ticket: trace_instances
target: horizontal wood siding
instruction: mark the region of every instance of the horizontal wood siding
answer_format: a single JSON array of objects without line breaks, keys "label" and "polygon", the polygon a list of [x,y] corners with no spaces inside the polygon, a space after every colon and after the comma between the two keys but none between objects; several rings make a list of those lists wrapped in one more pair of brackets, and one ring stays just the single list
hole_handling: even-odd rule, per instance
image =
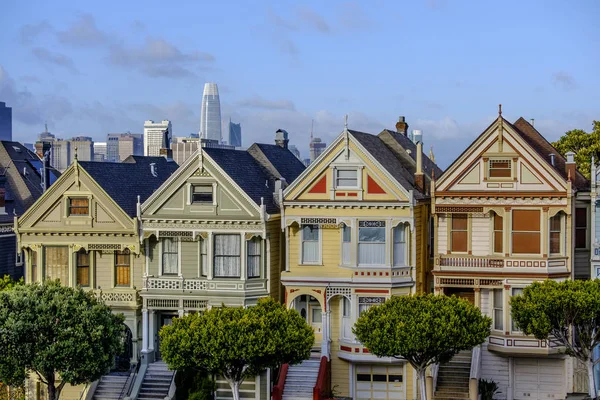
[{"label": "horizontal wood siding", "polygon": [[490,244],[490,217],[486,215],[477,216],[479,215],[472,215],[472,254],[476,256],[485,256],[489,255],[491,251]]},{"label": "horizontal wood siding", "polygon": [[491,291],[488,289],[481,289],[481,302],[480,309],[483,314],[491,317],[490,300],[490,295]]},{"label": "horizontal wood siding", "polygon": [[133,257],[133,284],[138,290],[144,286],[142,281],[143,275],[145,271],[145,257],[142,253],[138,255]]},{"label": "horizontal wood siding", "polygon": [[437,241],[438,245],[438,254],[446,254],[448,249],[447,236],[448,235],[447,228],[447,219],[445,215],[440,214],[438,217]]},{"label": "horizontal wood siding", "polygon": [[159,256],[160,258],[159,249],[159,245],[157,241],[153,238],[147,239],[148,243],[148,252],[147,256],[148,266],[148,275],[158,276],[159,272]]},{"label": "horizontal wood siding", "polygon": [[199,241],[194,241],[190,242],[182,241],[181,244],[181,272],[184,278],[195,278],[199,276],[198,271],[199,262],[198,261],[198,257]]},{"label": "horizontal wood siding", "polygon": [[589,250],[575,250],[574,255],[575,253],[574,260],[574,279],[590,279],[591,270],[591,266],[590,262],[591,254]]},{"label": "horizontal wood siding", "polygon": [[508,393],[509,377],[509,357],[501,357],[494,354],[487,350],[487,343],[483,343],[482,348],[481,377],[481,379],[492,380],[498,384],[501,393],[495,398],[502,399],[506,399],[506,394]]},{"label": "horizontal wood siding", "polygon": [[95,266],[96,288],[112,288],[113,286],[114,260],[114,253],[103,253],[95,250]]}]

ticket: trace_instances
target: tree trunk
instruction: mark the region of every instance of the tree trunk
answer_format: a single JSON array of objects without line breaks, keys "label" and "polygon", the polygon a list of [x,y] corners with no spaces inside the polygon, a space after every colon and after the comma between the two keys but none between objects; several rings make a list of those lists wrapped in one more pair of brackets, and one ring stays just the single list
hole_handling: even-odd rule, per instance
[{"label": "tree trunk", "polygon": [[56,390],[55,383],[55,377],[54,373],[51,373],[46,376],[46,378],[48,389],[48,396],[49,400],[58,400],[58,394]]},{"label": "tree trunk", "polygon": [[426,368],[419,368],[417,371],[418,376],[419,386],[421,396],[421,400],[427,400],[426,383]]},{"label": "tree trunk", "polygon": [[588,359],[586,362],[588,373],[589,389],[589,393],[588,393],[592,398],[596,398],[596,387],[594,377],[594,373],[593,369],[594,367],[594,363],[592,359]]},{"label": "tree trunk", "polygon": [[241,382],[231,380],[227,379],[227,381],[229,384],[232,391],[233,399],[236,400],[240,400],[239,393],[239,389]]}]

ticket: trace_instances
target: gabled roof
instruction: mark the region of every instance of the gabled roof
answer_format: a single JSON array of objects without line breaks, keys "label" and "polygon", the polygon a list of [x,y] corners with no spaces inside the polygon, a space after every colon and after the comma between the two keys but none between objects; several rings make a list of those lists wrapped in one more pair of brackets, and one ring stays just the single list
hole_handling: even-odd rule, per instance
[{"label": "gabled roof", "polygon": [[296,179],[306,168],[302,162],[296,157],[289,150],[278,145],[254,143],[247,151],[256,159],[260,162],[263,155],[267,160],[267,163],[262,163],[270,172],[283,178],[289,183]]},{"label": "gabled roof", "polygon": [[[521,117],[512,125],[515,130],[545,161],[545,162],[566,180],[568,177],[565,166],[566,160],[531,124],[522,117]],[[570,177],[574,188],[581,190],[590,189],[590,182],[578,171],[576,171],[575,177]],[[554,154],[554,164],[553,166],[550,160],[550,154]]]},{"label": "gabled roof", "polygon": [[[377,136],[381,137],[387,134],[392,138],[402,147],[412,160],[412,162],[405,162],[401,159],[402,163],[407,170],[413,174],[416,172],[416,144],[404,134],[386,129]],[[431,178],[433,170],[434,172],[435,177],[442,176],[443,170],[422,151],[423,173]]]},{"label": "gabled roof", "polygon": [[409,171],[402,163],[399,158],[378,136],[367,133],[351,130],[347,130],[359,143],[365,150],[369,152],[392,177],[397,180],[400,185],[407,190],[413,190],[415,198],[422,199],[426,196],[415,187],[414,174]]},{"label": "gabled roof", "polygon": [[[163,157],[130,156],[121,163],[82,161],[77,162],[127,214],[132,217],[136,216],[137,197],[140,196],[140,202],[144,202],[179,166],[173,161],[169,161]],[[155,177],[152,173],[151,164],[155,164]]]}]

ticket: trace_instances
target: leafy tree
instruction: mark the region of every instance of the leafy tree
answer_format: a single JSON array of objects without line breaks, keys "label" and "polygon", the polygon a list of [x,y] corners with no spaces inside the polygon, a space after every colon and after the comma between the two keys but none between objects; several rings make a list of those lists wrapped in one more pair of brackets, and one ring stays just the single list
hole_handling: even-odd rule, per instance
[{"label": "leafy tree", "polygon": [[13,279],[8,275],[4,275],[4,277],[0,279],[0,291],[10,289],[16,285],[24,284],[23,283],[23,279],[21,278],[18,282]]},{"label": "leafy tree", "polygon": [[392,297],[381,305],[370,308],[359,317],[353,329],[355,335],[369,351],[379,357],[405,358],[417,372],[420,386],[421,398],[426,400],[425,370],[431,364],[447,362],[460,351],[470,349],[484,342],[490,333],[491,319],[481,314],[480,310],[466,300],[455,297],[441,296],[430,294]]},{"label": "leafy tree", "polygon": [[586,178],[590,179],[590,170],[592,155],[598,163],[600,159],[600,121],[593,121],[593,131],[589,133],[579,129],[571,130],[567,132],[557,141],[551,144],[559,151],[561,155],[565,156],[567,152],[571,151],[575,153],[575,161],[578,169]]},{"label": "leafy tree", "polygon": [[172,325],[163,327],[160,332],[161,346],[161,353],[169,368],[178,370],[186,368],[199,368],[224,377],[230,385],[235,400],[239,400],[239,388],[244,379],[256,376],[268,368],[276,368],[285,363],[296,364],[310,357],[310,351],[314,343],[314,332],[295,310],[289,310],[269,297],[259,300],[257,305],[249,308],[215,307],[201,314],[193,314],[174,320]]},{"label": "leafy tree", "polygon": [[541,340],[548,340],[551,336],[553,341],[565,347],[566,353],[578,359],[587,365],[589,381],[589,395],[594,399],[596,395],[596,386],[594,381],[593,370],[594,363],[593,350],[600,342],[600,280],[582,280],[558,282],[550,280],[542,282],[536,282],[525,288],[522,295],[514,296],[510,300],[512,317],[518,326],[525,334],[532,335]]},{"label": "leafy tree", "polygon": [[35,373],[43,384],[48,385],[49,400],[58,400],[65,383],[75,385],[94,381],[109,371],[114,361],[114,356],[121,351],[124,334],[123,316],[114,314],[91,293],[63,286],[57,281],[49,281],[42,284],[15,285],[12,289],[0,292],[0,348],[4,349],[0,361],[0,381],[10,385],[19,385],[23,383],[28,373]]}]

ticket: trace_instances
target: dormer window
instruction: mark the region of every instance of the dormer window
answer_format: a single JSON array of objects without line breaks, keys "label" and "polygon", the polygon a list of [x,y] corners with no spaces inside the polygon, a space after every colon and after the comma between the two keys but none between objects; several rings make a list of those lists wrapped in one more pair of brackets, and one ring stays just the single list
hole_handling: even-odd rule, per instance
[{"label": "dormer window", "polygon": [[358,187],[358,171],[355,169],[335,169],[335,177],[336,187],[354,188]]},{"label": "dormer window", "polygon": [[84,216],[89,215],[89,198],[69,198],[69,215]]},{"label": "dormer window", "polygon": [[507,159],[493,159],[489,161],[489,170],[488,174],[489,178],[510,178],[512,175],[512,161]]},{"label": "dormer window", "polygon": [[191,198],[193,204],[213,204],[213,185],[193,185],[192,188]]}]

